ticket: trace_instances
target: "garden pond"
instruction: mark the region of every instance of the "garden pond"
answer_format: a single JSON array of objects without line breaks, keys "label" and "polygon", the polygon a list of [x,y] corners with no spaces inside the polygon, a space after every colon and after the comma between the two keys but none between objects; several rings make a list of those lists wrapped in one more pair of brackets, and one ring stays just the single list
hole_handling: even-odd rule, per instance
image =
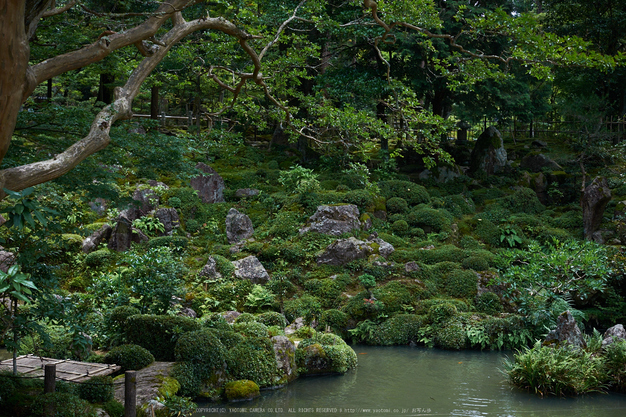
[{"label": "garden pond", "polygon": [[359,360],[358,368],[341,376],[324,376],[300,378],[286,387],[278,390],[266,390],[254,401],[228,404],[200,403],[194,417],[212,417],[229,414],[244,414],[248,416],[332,416],[336,415],[353,416],[375,415],[388,416],[492,416],[599,417],[626,416],[626,395],[612,393],[588,395],[575,398],[544,398],[520,391],[510,386],[502,372],[505,358],[513,354],[509,352],[448,351],[434,349],[403,347],[375,347],[356,345],[355,349]]}]

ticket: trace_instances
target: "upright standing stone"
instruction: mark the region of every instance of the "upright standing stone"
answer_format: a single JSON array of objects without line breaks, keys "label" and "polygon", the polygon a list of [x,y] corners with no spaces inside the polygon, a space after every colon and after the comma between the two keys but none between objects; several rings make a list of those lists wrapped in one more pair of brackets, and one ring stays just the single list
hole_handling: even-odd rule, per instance
[{"label": "upright standing stone", "polygon": [[225,187],[224,179],[212,168],[201,162],[196,165],[196,168],[205,173],[191,179],[190,183],[192,188],[198,191],[198,195],[202,202],[209,204],[221,202],[224,202],[223,192]]},{"label": "upright standing stone", "polygon": [[593,239],[594,232],[596,232],[601,224],[604,212],[607,205],[611,199],[611,192],[605,177],[596,177],[589,186],[586,187],[581,198],[581,203],[583,214],[583,225],[585,238],[589,240]]},{"label": "upright standing stone", "polygon": [[253,226],[250,218],[246,215],[233,208],[231,208],[228,213],[226,219],[226,231],[228,242],[232,244],[246,239],[252,236],[254,232]]},{"label": "upright standing stone", "polygon": [[473,174],[481,170],[485,171],[489,175],[502,171],[508,162],[507,157],[507,153],[504,147],[502,137],[500,133],[495,127],[491,126],[482,133],[477,140],[471,155],[469,174]]}]

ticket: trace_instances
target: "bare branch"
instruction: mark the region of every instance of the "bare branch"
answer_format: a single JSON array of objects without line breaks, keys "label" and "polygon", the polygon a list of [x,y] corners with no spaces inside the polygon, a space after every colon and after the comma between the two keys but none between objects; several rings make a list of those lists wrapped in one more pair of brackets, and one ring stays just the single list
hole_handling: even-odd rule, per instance
[{"label": "bare branch", "polygon": [[[48,10],[47,11],[43,13],[42,18],[45,18],[57,15],[65,12],[71,8],[75,5],[77,1],[75,0],[69,0],[65,5],[61,7]],[[53,6],[51,7],[54,7],[54,3]]]},{"label": "bare branch", "polygon": [[280,26],[276,34],[274,39],[266,45],[260,53],[258,57],[260,62],[269,48],[277,42],[282,32],[287,26],[290,22],[297,18],[296,15],[300,7],[306,3],[306,0],[302,0],[294,10],[290,18],[284,21]]}]

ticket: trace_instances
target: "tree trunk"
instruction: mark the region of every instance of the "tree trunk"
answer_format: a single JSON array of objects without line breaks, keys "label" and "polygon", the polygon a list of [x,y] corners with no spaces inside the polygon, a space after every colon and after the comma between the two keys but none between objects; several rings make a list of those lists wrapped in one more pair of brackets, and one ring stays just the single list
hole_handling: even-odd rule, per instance
[{"label": "tree trunk", "polygon": [[151,94],[150,115],[151,119],[158,119],[159,111],[159,87],[157,86],[152,86],[151,89]]},{"label": "tree trunk", "polygon": [[10,1],[2,0],[0,4],[0,126],[0,162],[7,153],[22,102],[23,95],[28,83],[27,73],[30,50],[25,27],[25,1]]},{"label": "tree trunk", "polygon": [[100,75],[99,88],[98,93],[97,100],[106,104],[111,104],[113,101],[113,85],[112,85],[115,81],[115,76],[109,73],[101,73]]}]

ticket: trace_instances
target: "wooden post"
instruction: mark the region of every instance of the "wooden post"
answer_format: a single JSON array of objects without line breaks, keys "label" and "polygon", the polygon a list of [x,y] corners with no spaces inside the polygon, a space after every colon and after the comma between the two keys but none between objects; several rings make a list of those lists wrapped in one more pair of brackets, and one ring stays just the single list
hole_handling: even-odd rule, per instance
[{"label": "wooden post", "polygon": [[157,86],[152,86],[151,89],[150,113],[150,118],[155,120],[158,119],[159,109],[159,87]]},{"label": "wooden post", "polygon": [[124,415],[126,417],[136,417],[136,371],[125,371],[125,392]]},{"label": "wooden post", "polygon": [[[44,394],[51,393],[55,393],[56,368],[56,364],[46,364],[44,367]],[[51,417],[55,415],[55,408],[53,402],[46,405],[44,412],[46,417]]]}]

